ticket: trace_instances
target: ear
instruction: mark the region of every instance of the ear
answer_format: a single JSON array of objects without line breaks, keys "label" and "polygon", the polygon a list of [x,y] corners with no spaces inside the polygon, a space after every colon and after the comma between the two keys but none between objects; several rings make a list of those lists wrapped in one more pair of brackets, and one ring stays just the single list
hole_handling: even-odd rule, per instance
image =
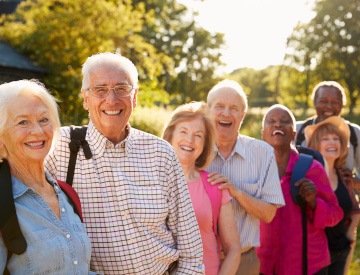
[{"label": "ear", "polygon": [[246,114],[246,111],[244,111],[241,116],[241,121],[242,123]]},{"label": "ear", "polygon": [[132,103],[134,109],[137,105],[137,95],[139,88],[136,88],[134,93]]},{"label": "ear", "polygon": [[89,110],[88,101],[89,99],[88,92],[83,89],[81,90],[81,94],[83,98],[83,107],[85,110]]}]

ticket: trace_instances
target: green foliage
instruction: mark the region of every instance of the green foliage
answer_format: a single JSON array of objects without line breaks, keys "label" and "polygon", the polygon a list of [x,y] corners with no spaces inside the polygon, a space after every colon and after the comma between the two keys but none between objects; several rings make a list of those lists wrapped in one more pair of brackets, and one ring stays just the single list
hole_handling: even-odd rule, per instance
[{"label": "green foliage", "polygon": [[163,70],[163,74],[158,77],[159,87],[163,89],[177,99],[179,104],[195,100],[204,100],[208,91],[218,80],[214,75],[215,70],[223,64],[220,59],[221,55],[220,51],[224,44],[224,35],[219,33],[212,34],[198,26],[194,19],[194,15],[184,5],[180,4],[175,0],[156,0],[144,1],[134,0],[133,5],[143,3],[148,14],[152,14],[153,16],[147,17],[141,33],[145,40],[153,45],[158,51],[163,53],[170,57],[172,62],[162,62]]},{"label": "green foliage", "polygon": [[[222,34],[211,34],[196,25],[191,14],[185,6],[179,4],[174,0],[133,1],[129,0],[100,0],[96,1],[74,0],[42,0],[34,1],[28,0],[21,3],[14,14],[2,16],[0,20],[0,36],[15,48],[46,70],[47,74],[42,80],[60,101],[61,117],[63,124],[78,124],[86,118],[87,114],[83,108],[79,94],[81,87],[81,66],[90,55],[103,51],[119,52],[133,61],[139,72],[139,79],[142,92],[139,96],[139,102],[145,106],[166,104],[170,101],[169,94],[178,95],[182,102],[202,97],[216,81],[213,75],[216,68],[221,64],[219,50],[224,43]],[[182,96],[184,90],[188,96]]]},{"label": "green foliage", "polygon": [[162,135],[163,128],[165,124],[169,121],[172,110],[168,108],[158,107],[141,107],[139,106],[135,108],[133,113],[130,119],[130,123],[133,127],[153,134],[159,137]]},{"label": "green foliage", "polygon": [[299,24],[294,30],[292,35],[288,41],[288,54],[286,64],[296,67],[305,72],[306,78],[306,85],[311,88],[318,82],[324,80],[334,80],[339,82],[347,88],[350,103],[349,108],[350,114],[353,114],[354,109],[358,100],[360,91],[360,82],[357,80],[360,73],[360,11],[360,0],[323,0],[321,1],[316,1],[315,9],[316,15],[310,22]]}]

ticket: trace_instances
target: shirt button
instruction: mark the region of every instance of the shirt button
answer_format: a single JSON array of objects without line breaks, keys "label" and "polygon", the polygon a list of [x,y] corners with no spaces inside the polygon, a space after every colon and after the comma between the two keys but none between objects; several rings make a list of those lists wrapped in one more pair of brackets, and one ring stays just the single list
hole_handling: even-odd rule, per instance
[{"label": "shirt button", "polygon": [[69,238],[71,237],[70,234],[66,234],[66,238],[70,239]]},{"label": "shirt button", "polygon": [[73,263],[75,264],[73,265],[75,265],[79,264],[78,263],[77,259],[76,261],[75,259]]},{"label": "shirt button", "polygon": [[61,212],[65,212],[65,208],[63,208],[62,207]]}]

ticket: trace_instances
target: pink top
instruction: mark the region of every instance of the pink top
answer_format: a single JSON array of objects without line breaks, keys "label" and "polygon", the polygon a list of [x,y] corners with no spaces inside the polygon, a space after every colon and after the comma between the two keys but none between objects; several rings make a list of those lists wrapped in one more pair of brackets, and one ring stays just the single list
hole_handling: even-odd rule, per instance
[{"label": "pink top", "polygon": [[[256,249],[260,262],[260,271],[262,274],[295,275],[302,275],[302,229],[301,208],[293,202],[290,190],[290,180],[293,168],[299,156],[296,152],[291,151],[289,162],[287,166],[285,175],[281,179],[281,185],[286,205],[284,207],[278,208],[275,216],[271,223],[260,222],[260,240],[261,246]],[[314,212],[308,206],[307,213],[308,255],[308,275],[314,274],[322,268],[330,264],[330,259],[327,240],[324,227],[336,225],[343,218],[343,213],[338,204],[337,199],[330,186],[330,182],[322,165],[314,160],[306,174],[306,178],[314,182],[316,186],[316,207]]]},{"label": "pink top", "polygon": [[[220,267],[220,260],[219,255],[217,249],[217,240],[213,228],[213,222],[212,209],[209,197],[206,192],[204,185],[200,177],[198,180],[187,183],[189,190],[191,199],[195,213],[197,221],[199,225],[203,246],[204,253],[203,262],[205,266],[205,275],[217,275]],[[221,205],[224,205],[232,199],[227,190],[222,190],[222,201]]]}]

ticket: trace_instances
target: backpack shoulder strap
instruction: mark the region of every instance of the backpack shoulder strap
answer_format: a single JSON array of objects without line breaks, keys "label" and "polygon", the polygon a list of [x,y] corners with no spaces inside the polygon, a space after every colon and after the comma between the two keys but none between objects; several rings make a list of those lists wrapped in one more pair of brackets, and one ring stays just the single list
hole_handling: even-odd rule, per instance
[{"label": "backpack shoulder strap", "polygon": [[12,184],[10,170],[8,162],[5,159],[0,165],[0,202],[1,206],[0,217],[0,228],[1,232],[4,242],[10,253],[14,253],[19,255],[25,252],[27,247],[27,244],[25,239],[20,228],[16,212],[12,188]]},{"label": "backpack shoulder strap", "polygon": [[89,145],[85,138],[86,138],[86,136],[87,126],[75,127],[77,126],[71,125],[70,128],[70,141],[69,145],[70,151],[70,155],[67,174],[66,181],[67,184],[72,185],[76,162],[78,152],[80,149],[82,146],[86,159],[91,159],[92,155]]},{"label": "backpack shoulder strap", "polygon": [[358,145],[358,142],[354,127],[349,123],[348,126],[349,124],[350,134],[350,143],[353,145],[354,149],[354,154],[355,156],[355,152]]},{"label": "backpack shoulder strap", "polygon": [[304,130],[306,126],[313,124],[315,118],[314,117],[308,118],[310,119],[305,120],[303,124],[297,133],[295,143],[295,145],[300,146],[305,139]]},{"label": "backpack shoulder strap", "polygon": [[296,204],[301,204],[302,202],[302,197],[298,195],[299,193],[299,187],[295,186],[295,183],[299,180],[305,177],[306,173],[310,166],[313,160],[313,156],[306,154],[300,153],[297,161],[294,166],[291,177],[291,193],[293,200]]},{"label": "backpack shoulder strap", "polygon": [[73,205],[75,212],[77,213],[83,223],[82,211],[80,199],[76,191],[68,184],[62,181],[58,180],[57,181],[58,183],[61,188],[71,201]]}]

